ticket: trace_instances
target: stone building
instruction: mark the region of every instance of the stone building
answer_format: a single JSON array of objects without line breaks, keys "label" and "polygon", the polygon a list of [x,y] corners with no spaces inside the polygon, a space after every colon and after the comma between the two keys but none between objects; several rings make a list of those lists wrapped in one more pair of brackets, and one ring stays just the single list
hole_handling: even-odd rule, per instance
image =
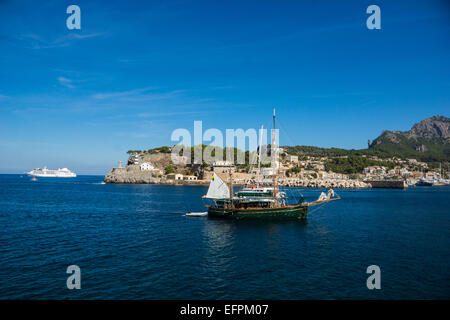
[{"label": "stone building", "polygon": [[183,176],[184,177],[182,174],[176,173],[172,173],[174,174],[169,174],[167,175],[167,179],[172,180],[183,180]]}]

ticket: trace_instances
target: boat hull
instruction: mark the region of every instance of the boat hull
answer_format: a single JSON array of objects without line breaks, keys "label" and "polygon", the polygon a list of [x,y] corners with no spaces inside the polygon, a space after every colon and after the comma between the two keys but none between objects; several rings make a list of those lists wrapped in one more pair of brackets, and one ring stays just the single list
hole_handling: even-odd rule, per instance
[{"label": "boat hull", "polygon": [[27,175],[36,177],[47,178],[75,178],[76,176],[76,174],[66,175],[62,175],[44,174],[35,174],[27,173]]},{"label": "boat hull", "polygon": [[418,182],[414,185],[417,186],[433,186],[433,183],[429,182]]},{"label": "boat hull", "polygon": [[213,217],[232,218],[238,218],[236,219],[245,218],[259,218],[282,219],[306,219],[308,206],[302,205],[296,205],[292,206],[288,206],[276,208],[261,208],[239,209],[233,209],[221,208],[212,206],[208,207],[208,215]]}]

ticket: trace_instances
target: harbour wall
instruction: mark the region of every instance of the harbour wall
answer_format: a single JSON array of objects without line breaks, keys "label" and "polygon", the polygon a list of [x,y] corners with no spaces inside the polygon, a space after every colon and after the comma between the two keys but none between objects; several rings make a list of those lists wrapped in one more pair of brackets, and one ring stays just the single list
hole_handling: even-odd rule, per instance
[{"label": "harbour wall", "polygon": [[404,189],[408,187],[405,181],[399,180],[374,180],[372,181],[364,181],[369,184],[370,184],[372,188],[387,188],[400,189]]}]

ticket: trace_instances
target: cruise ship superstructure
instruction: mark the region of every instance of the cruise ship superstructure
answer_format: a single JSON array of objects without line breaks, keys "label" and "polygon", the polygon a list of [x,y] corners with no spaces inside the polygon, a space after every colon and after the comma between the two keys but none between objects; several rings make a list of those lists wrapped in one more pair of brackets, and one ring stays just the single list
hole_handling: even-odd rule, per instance
[{"label": "cruise ship superstructure", "polygon": [[38,177],[62,177],[69,178],[76,177],[76,174],[67,168],[57,169],[58,170],[47,169],[47,167],[43,167],[45,168],[37,168],[31,171],[27,172],[28,175]]}]

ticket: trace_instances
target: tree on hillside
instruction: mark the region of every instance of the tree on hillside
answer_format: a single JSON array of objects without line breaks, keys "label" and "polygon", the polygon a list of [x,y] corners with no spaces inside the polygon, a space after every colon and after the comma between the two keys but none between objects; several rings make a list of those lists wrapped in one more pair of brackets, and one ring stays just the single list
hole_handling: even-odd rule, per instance
[{"label": "tree on hillside", "polygon": [[127,154],[132,155],[130,154],[141,153],[141,151],[139,150],[129,150],[128,149]]},{"label": "tree on hillside", "polygon": [[165,174],[168,174],[175,173],[175,168],[171,165],[169,165],[165,167]]}]

